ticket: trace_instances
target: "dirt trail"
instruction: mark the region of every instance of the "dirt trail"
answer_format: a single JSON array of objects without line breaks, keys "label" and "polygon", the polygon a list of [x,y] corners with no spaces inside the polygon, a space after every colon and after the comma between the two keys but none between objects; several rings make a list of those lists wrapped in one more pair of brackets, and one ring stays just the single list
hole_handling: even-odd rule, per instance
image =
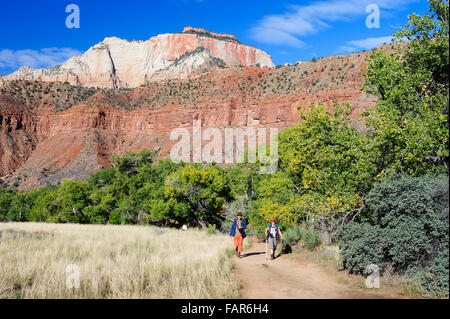
[{"label": "dirt trail", "polygon": [[241,280],[243,285],[241,292],[243,298],[256,299],[260,298],[277,299],[309,299],[322,298],[327,299],[331,298],[336,299],[340,298],[351,299],[355,299],[382,298],[382,296],[373,294],[359,289],[347,287],[336,282],[336,280],[326,273],[315,264],[297,263],[288,259],[282,255],[273,260],[265,260],[265,243],[254,243],[251,248],[243,252],[243,256],[239,260],[235,255],[233,258],[237,273]]}]

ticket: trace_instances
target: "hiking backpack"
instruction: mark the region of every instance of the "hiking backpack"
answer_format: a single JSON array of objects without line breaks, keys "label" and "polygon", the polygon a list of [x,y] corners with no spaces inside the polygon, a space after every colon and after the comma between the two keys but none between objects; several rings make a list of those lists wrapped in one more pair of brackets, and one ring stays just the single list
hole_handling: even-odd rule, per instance
[{"label": "hiking backpack", "polygon": [[[275,226],[275,232],[276,236],[275,237],[278,242],[279,240],[279,226],[277,223]],[[269,229],[268,233],[268,237],[273,238],[270,232],[271,226],[272,228],[271,224],[267,224],[269,225],[267,226]]]}]

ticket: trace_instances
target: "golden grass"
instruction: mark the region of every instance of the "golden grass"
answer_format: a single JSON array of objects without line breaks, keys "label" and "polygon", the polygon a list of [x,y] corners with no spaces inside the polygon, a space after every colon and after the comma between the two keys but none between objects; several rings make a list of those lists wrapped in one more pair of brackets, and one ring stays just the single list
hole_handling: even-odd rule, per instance
[{"label": "golden grass", "polygon": [[[142,226],[120,226],[26,223],[0,223],[0,298],[239,298],[239,281],[233,272],[231,258],[232,243],[227,235],[209,235],[199,230],[179,230]],[[66,282],[67,278],[66,267],[72,263],[79,267],[80,288],[67,288]]]}]

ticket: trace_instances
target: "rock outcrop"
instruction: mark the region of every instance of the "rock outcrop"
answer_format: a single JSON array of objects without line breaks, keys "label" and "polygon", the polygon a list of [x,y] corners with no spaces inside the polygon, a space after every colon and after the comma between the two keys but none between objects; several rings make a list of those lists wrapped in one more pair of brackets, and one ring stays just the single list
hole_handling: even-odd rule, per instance
[{"label": "rock outcrop", "polygon": [[[92,47],[82,55],[73,57],[61,65],[43,69],[35,69],[26,66],[9,75],[0,78],[0,83],[9,80],[31,80],[68,82],[73,85],[81,85],[89,87],[116,88],[131,88],[139,86],[151,80],[158,79],[183,78],[191,74],[206,72],[222,66],[249,66],[274,67],[272,60],[268,54],[258,49],[241,43],[232,35],[217,33],[198,28],[186,27],[182,33],[175,33],[161,34],[146,41],[130,41],[113,37],[106,38],[101,42]],[[183,57],[190,53],[189,59]]]}]

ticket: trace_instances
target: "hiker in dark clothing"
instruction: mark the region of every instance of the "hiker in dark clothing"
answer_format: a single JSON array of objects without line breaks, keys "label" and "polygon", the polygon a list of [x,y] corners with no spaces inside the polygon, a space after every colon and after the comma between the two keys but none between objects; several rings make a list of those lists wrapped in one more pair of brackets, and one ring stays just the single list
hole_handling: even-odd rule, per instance
[{"label": "hiker in dark clothing", "polygon": [[242,247],[243,245],[243,241],[245,237],[246,236],[244,231],[246,228],[246,224],[244,220],[242,218],[242,214],[238,212],[237,218],[234,220],[230,230],[230,237],[235,240],[234,241],[234,245],[238,258],[241,258]]}]

